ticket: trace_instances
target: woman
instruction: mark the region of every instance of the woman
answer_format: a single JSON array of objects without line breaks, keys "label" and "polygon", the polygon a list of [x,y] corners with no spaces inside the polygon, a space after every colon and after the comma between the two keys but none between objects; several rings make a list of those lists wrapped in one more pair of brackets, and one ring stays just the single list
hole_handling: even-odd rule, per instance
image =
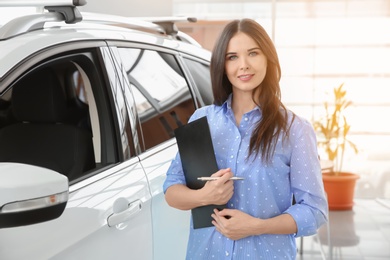
[{"label": "woman", "polygon": [[[218,166],[220,170],[212,175],[221,177],[215,181],[208,181],[203,188],[196,190],[187,189],[181,166],[180,155],[176,157],[169,168],[164,186],[166,200],[170,206],[184,210],[210,204],[222,205],[227,203],[227,207],[219,212],[216,208],[212,215],[214,227],[198,229],[191,228],[187,251],[187,259],[296,259],[296,250],[295,237],[315,234],[318,228],[327,221],[327,204],[323,187],[315,133],[309,122],[287,110],[282,103],[279,83],[281,71],[275,47],[264,29],[255,21],[248,19],[231,21],[224,29],[213,50],[210,69],[215,104],[198,109],[191,117],[190,121],[207,116]],[[228,180],[233,176],[244,177],[242,181]]]}]

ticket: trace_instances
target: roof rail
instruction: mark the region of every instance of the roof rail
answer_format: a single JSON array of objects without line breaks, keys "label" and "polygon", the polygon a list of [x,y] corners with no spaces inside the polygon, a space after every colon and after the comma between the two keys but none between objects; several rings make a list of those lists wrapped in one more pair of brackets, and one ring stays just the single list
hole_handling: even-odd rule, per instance
[{"label": "roof rail", "polygon": [[62,14],[54,12],[50,12],[48,13],[28,15],[16,18],[10,21],[0,28],[0,40],[9,38],[24,33],[42,28],[46,22],[51,22],[64,21],[64,17]]},{"label": "roof rail", "polygon": [[175,24],[177,22],[196,22],[198,18],[192,17],[126,17],[114,15],[99,14],[86,12],[82,12],[83,21],[87,22],[91,22],[109,25],[127,28],[134,29],[132,28],[143,29],[147,29],[150,31],[168,35],[171,36],[175,36],[180,32]]},{"label": "roof rail", "polygon": [[200,44],[193,38],[187,34],[181,31],[177,28],[176,23],[181,22],[189,22],[193,23],[197,22],[197,18],[195,17],[179,16],[168,16],[166,17],[137,17],[137,19],[142,19],[140,20],[151,22],[160,26],[163,28],[166,34],[171,36],[178,40],[192,44],[201,47],[201,44]]},{"label": "roof rail", "polygon": [[5,6],[39,6],[44,5],[44,8],[49,11],[41,13],[18,17],[10,21],[0,28],[0,40],[5,39],[28,32],[44,28],[45,22],[55,22],[76,23],[81,21],[90,22],[126,28],[146,31],[154,33],[163,34],[173,37],[178,40],[185,41],[195,45],[200,45],[196,41],[189,36],[179,31],[175,23],[178,22],[195,22],[198,20],[194,17],[126,17],[114,15],[99,14],[86,12],[80,13],[76,6],[85,5],[87,0],[4,0],[0,0],[0,7]]},{"label": "roof rail", "polygon": [[45,6],[44,8],[48,10],[50,12],[54,12],[62,14],[64,17],[65,24],[66,23],[76,23],[81,21],[82,19],[81,13],[79,11],[75,6]]},{"label": "roof rail", "polygon": [[[46,22],[58,22],[65,21],[65,23],[76,23],[82,21],[82,16],[77,7],[72,5],[68,6],[60,6],[51,5],[43,7],[49,11],[49,12],[28,15],[15,18],[10,21],[1,27],[0,28],[0,40],[5,39],[28,32],[35,30],[42,29]],[[32,4],[33,1],[14,1],[20,6],[28,4]],[[4,5],[1,4],[6,4],[10,1],[0,1],[0,7]],[[68,1],[63,1],[53,0],[53,2],[70,2]],[[77,2],[79,5],[82,1],[72,0],[72,2]],[[41,3],[46,1],[35,1]]]},{"label": "roof rail", "polygon": [[[64,21],[67,23],[75,23],[81,21],[82,17],[79,11],[76,7],[85,5],[87,3],[86,0],[0,0],[0,7],[42,7],[50,12],[56,12],[60,13],[65,17],[60,21]],[[44,22],[40,21],[39,25],[31,27],[38,28],[41,23],[43,27]],[[28,19],[21,19],[24,21],[28,21]],[[35,20],[34,18],[31,20]]]},{"label": "roof rail", "polygon": [[33,7],[50,6],[82,6],[86,4],[88,2],[85,0],[1,0],[0,3],[0,7],[25,7],[29,6]]},{"label": "roof rail", "polygon": [[86,4],[86,0],[0,0],[0,7],[40,7],[49,11],[49,13],[44,12],[42,13],[28,15],[15,18],[4,25],[0,29],[0,40],[5,39],[31,31],[43,28],[46,22],[58,22],[65,21],[65,23],[76,23],[82,20],[81,14],[77,8],[77,6],[82,6]]},{"label": "roof rail", "polygon": [[82,12],[83,22],[90,22],[120,27],[131,29],[143,29],[150,32],[162,34],[166,34],[166,31],[160,26],[156,24],[138,19],[139,18],[134,18],[112,15],[101,14],[86,12]]},{"label": "roof rail", "polygon": [[193,23],[197,22],[197,18],[193,17],[184,17],[178,16],[176,17],[137,17],[137,19],[140,19],[144,21],[148,21],[159,25],[165,30],[166,34],[174,36],[175,35],[179,32],[179,31],[175,23],[180,22],[193,22]]},{"label": "roof rail", "polygon": [[178,40],[193,44],[194,45],[201,46],[198,42],[188,35],[184,33],[179,31],[175,23],[178,22],[196,22],[198,18],[192,17],[131,17],[127,17],[112,15],[106,15],[98,14],[94,13],[82,12],[83,22],[91,22],[114,26],[132,29],[137,29],[150,32],[168,35]]}]

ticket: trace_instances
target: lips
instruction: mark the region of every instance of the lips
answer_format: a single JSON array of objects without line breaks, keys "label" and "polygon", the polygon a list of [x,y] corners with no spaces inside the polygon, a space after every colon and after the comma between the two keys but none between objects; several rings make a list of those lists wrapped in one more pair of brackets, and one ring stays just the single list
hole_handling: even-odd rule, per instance
[{"label": "lips", "polygon": [[238,76],[239,79],[243,81],[248,81],[255,75],[253,74],[246,74]]}]

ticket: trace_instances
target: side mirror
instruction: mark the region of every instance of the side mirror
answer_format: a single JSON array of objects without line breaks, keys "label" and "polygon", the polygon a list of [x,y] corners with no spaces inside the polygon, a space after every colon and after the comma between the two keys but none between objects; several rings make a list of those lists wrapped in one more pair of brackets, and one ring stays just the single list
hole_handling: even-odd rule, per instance
[{"label": "side mirror", "polygon": [[62,214],[66,206],[68,199],[68,180],[66,176],[52,170],[36,166],[17,163],[0,163],[0,228],[6,228],[15,227],[39,223],[57,218]]}]

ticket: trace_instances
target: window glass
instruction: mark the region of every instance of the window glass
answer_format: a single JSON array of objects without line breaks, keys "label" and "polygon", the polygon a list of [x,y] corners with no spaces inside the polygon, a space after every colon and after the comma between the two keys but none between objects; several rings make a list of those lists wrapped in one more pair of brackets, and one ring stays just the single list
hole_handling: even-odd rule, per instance
[{"label": "window glass", "polygon": [[200,95],[205,105],[208,105],[213,103],[213,95],[211,85],[210,73],[210,69],[208,65],[202,63],[197,61],[185,58],[184,59],[184,60],[189,70],[194,81],[196,86],[200,93]]},{"label": "window glass", "polygon": [[[100,166],[100,134],[99,123],[92,125],[91,120],[91,107],[96,111],[96,104],[93,98],[91,83],[92,75],[85,72],[81,63],[87,63],[90,71],[94,69],[94,63],[83,55],[75,53],[70,57],[58,58],[54,61],[48,61],[42,64],[38,64],[31,68],[18,78],[6,95],[0,97],[0,133],[1,138],[0,162],[16,162],[40,166],[51,169],[68,177],[70,182],[83,177]],[[93,120],[98,122],[98,117]]]},{"label": "window glass", "polygon": [[135,101],[142,129],[144,145],[144,149],[148,149],[174,137],[174,129],[181,125],[185,124],[195,109],[194,103],[186,80],[174,56],[170,54],[155,51],[132,48],[118,48],[119,56],[121,57]]}]

